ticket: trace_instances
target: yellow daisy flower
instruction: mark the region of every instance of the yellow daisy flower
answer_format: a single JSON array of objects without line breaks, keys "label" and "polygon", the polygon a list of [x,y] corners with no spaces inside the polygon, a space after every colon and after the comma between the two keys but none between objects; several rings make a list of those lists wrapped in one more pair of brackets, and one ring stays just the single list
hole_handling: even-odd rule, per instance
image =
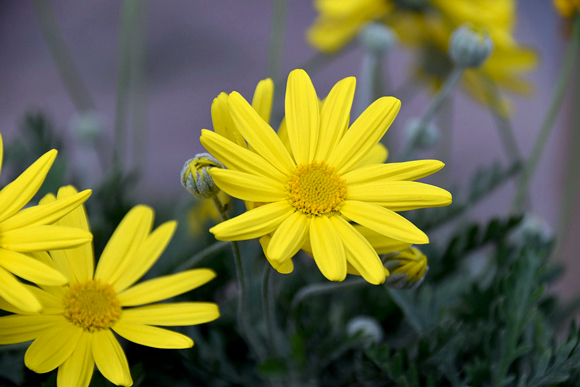
[{"label": "yellow daisy flower", "polygon": [[382,97],[366,109],[347,131],[356,81],[352,77],[344,79],[334,86],[320,110],[318,98],[308,75],[302,70],[295,70],[289,75],[286,96],[286,121],[291,151],[288,151],[274,131],[238,92],[232,92],[228,98],[229,110],[237,128],[254,152],[242,147],[211,131],[202,130],[201,141],[208,151],[230,169],[210,169],[210,174],[218,186],[231,196],[264,204],[210,229],[219,240],[239,240],[257,238],[273,233],[265,255],[275,268],[285,271],[292,256],[302,248],[308,235],[312,246],[313,258],[324,276],[332,281],[342,281],[347,275],[347,261],[370,283],[378,284],[385,281],[385,272],[377,253],[365,238],[347,220],[352,221],[386,236],[409,243],[428,243],[428,237],[410,222],[395,212],[425,207],[449,205],[452,196],[444,189],[411,181],[430,174],[442,168],[443,163],[429,160],[394,164],[373,164],[360,167],[356,166],[380,140],[394,119],[400,107],[400,101],[392,97]]},{"label": "yellow daisy flower", "polygon": [[[157,348],[190,348],[194,343],[189,337],[156,326],[182,326],[209,322],[219,317],[218,307],[215,303],[195,302],[165,303],[145,306],[189,291],[206,283],[216,276],[210,269],[196,269],[145,281],[133,286],[158,259],[174,233],[176,222],[166,222],[151,232],[154,214],[151,208],[140,205],[133,208],[120,223],[105,248],[95,270],[92,247],[89,243],[71,250],[57,250],[46,253],[34,253],[35,258],[61,272],[69,281],[69,286],[43,286],[39,288],[23,285],[40,300],[44,309],[39,313],[28,313],[0,300],[0,307],[16,314],[0,318],[0,344],[11,344],[34,340],[26,352],[24,361],[27,367],[38,373],[46,373],[58,367],[57,386],[81,387],[89,385],[95,364],[103,375],[114,384],[128,386],[133,385],[127,360],[120,345],[112,331],[135,343]],[[84,208],[80,207],[58,222],[88,231],[89,227]],[[74,196],[76,191],[71,187],[63,187],[58,194],[59,199]],[[48,205],[56,200],[53,195],[42,200]]]},{"label": "yellow daisy flower", "polygon": [[580,0],[553,0],[554,6],[563,17],[568,18],[572,18],[580,9]]},{"label": "yellow daisy flower", "polygon": [[[66,283],[66,279],[62,274],[42,263],[29,257],[25,253],[50,249],[62,249],[78,246],[92,240],[92,233],[75,228],[51,225],[56,221],[83,203],[91,194],[90,189],[46,205],[33,206],[23,209],[34,196],[42,184],[57,154],[57,150],[51,150],[42,156],[17,178],[0,190],[0,297],[22,310],[29,312],[39,312],[42,304],[15,276],[40,285],[62,285]],[[2,137],[0,134],[0,172],[2,166],[3,146]]]}]

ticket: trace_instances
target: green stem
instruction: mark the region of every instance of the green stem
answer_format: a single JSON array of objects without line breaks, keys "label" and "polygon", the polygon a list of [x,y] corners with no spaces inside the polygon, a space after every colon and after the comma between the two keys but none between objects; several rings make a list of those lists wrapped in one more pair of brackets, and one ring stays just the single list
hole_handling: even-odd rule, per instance
[{"label": "green stem", "polygon": [[218,241],[199,252],[187,260],[183,262],[172,271],[174,273],[182,272],[182,271],[191,269],[207,258],[212,256],[221,252],[230,246],[229,242]]},{"label": "green stem", "polygon": [[279,356],[281,353],[280,349],[278,345],[275,312],[275,306],[273,299],[270,295],[272,292],[272,288],[270,280],[271,273],[273,269],[267,260],[264,267],[262,283],[262,309],[266,327],[267,339],[273,351],[273,356]]},{"label": "green stem", "polygon": [[[245,317],[244,310],[248,305],[246,301],[246,284],[242,260],[238,243],[235,240],[230,242],[232,249],[236,270],[236,275],[238,283],[238,297],[237,320],[241,335],[247,339],[248,344],[254,351],[258,358],[263,359],[265,353],[256,336],[253,330],[248,329],[247,319]],[[212,200],[222,221],[228,220],[228,216],[223,205],[217,195],[213,195]]]},{"label": "green stem", "polygon": [[286,24],[288,4],[288,0],[273,0],[272,16],[272,20],[269,49],[268,54],[268,76],[273,79],[278,79],[280,75],[284,43],[284,39]]},{"label": "green stem", "polygon": [[337,283],[329,283],[317,284],[309,285],[301,289],[293,298],[291,304],[291,312],[294,317],[301,302],[307,298],[315,295],[319,295],[332,292],[337,290],[341,290],[357,287],[367,283],[363,278],[353,279],[354,280],[345,281]]},{"label": "green stem", "polygon": [[580,13],[578,13],[574,22],[573,35],[567,49],[566,55],[553,97],[546,115],[541,127],[530,156],[524,170],[523,175],[519,183],[513,203],[512,208],[515,211],[522,211],[526,194],[527,193],[548,139],[553,127],[554,122],[561,107],[564,96],[569,82],[568,82],[576,61],[577,52],[580,45]]}]

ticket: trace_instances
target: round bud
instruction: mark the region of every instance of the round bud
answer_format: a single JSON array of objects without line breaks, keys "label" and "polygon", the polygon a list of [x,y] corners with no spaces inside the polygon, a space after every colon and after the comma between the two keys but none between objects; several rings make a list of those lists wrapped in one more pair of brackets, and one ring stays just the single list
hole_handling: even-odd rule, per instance
[{"label": "round bud", "polygon": [[366,340],[367,344],[378,343],[382,341],[383,337],[383,331],[381,326],[375,318],[367,316],[356,316],[349,321],[346,328],[348,336],[353,336],[356,334],[362,334]]},{"label": "round bud", "polygon": [[427,258],[419,249],[412,247],[392,255],[386,258],[385,266],[391,274],[386,278],[385,285],[397,289],[408,289],[415,288],[422,283],[429,268]]},{"label": "round bud", "polygon": [[420,119],[410,119],[405,126],[405,133],[408,142],[413,142],[418,148],[425,149],[430,149],[434,147],[439,142],[440,136],[440,132],[438,128],[435,124],[430,123],[426,125],[420,126]]},{"label": "round bud", "polygon": [[225,168],[222,163],[208,153],[200,153],[190,160],[186,161],[181,171],[181,183],[191,194],[199,198],[209,198],[217,194],[220,190],[214,182],[208,171],[212,168]]},{"label": "round bud", "polygon": [[387,51],[397,43],[397,36],[393,30],[387,26],[381,23],[371,22],[364,26],[359,33],[359,41],[364,48],[369,51],[376,54],[381,54]]},{"label": "round bud", "polygon": [[452,60],[457,66],[469,68],[477,68],[481,66],[490,55],[493,49],[493,43],[489,36],[486,32],[472,28],[471,26],[464,25],[457,28],[451,35],[449,47],[449,54]]},{"label": "round bud", "polygon": [[85,111],[77,114],[73,116],[69,124],[72,132],[83,144],[92,144],[101,136],[103,129],[103,121],[101,115],[93,111]]}]

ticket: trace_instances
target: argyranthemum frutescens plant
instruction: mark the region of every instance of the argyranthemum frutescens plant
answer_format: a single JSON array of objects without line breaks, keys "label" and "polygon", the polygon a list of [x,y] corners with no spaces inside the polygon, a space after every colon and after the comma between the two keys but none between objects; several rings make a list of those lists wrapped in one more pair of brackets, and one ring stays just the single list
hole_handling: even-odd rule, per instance
[{"label": "argyranthemum frutescens plant", "polygon": [[[85,230],[52,224],[82,204],[91,194],[90,189],[47,204],[24,208],[39,190],[57,154],[57,150],[51,150],[42,156],[17,178],[0,190],[0,297],[25,312],[37,312],[41,310],[41,303],[29,289],[17,280],[16,276],[41,285],[65,285],[66,279],[62,273],[26,255],[26,253],[51,249],[55,250],[74,247],[89,242],[93,236]],[[2,166],[3,146],[2,137],[0,134],[0,171]]]},{"label": "argyranthemum frutescens plant", "polygon": [[345,280],[349,265],[369,282],[375,284],[383,283],[388,274],[375,250],[365,237],[352,226],[351,221],[387,237],[410,244],[428,243],[428,237],[410,222],[395,212],[418,208],[449,205],[452,196],[444,189],[412,181],[433,173],[443,167],[441,162],[429,160],[405,163],[357,165],[383,136],[394,119],[400,107],[400,102],[390,96],[375,101],[348,129],[355,86],[355,78],[347,78],[335,84],[320,110],[318,98],[308,75],[302,70],[295,70],[289,76],[286,97],[286,122],[290,147],[289,152],[274,131],[238,92],[232,92],[228,98],[228,106],[236,127],[254,152],[208,130],[202,130],[201,143],[229,169],[214,168],[208,171],[217,185],[231,196],[261,204],[244,214],[213,227],[210,231],[220,240],[239,240],[257,238],[273,233],[265,252],[272,266],[282,273],[292,271],[293,265],[291,259],[309,240],[315,262],[324,276],[333,281]]},{"label": "argyranthemum frutescens plant", "polygon": [[[35,253],[34,258],[62,274],[69,285],[36,287],[28,285],[22,285],[39,299],[42,305],[42,312],[28,312],[2,302],[0,307],[15,314],[0,318],[0,344],[10,344],[34,340],[26,352],[25,365],[37,373],[47,373],[58,367],[57,386],[89,386],[95,364],[106,378],[117,385],[131,386],[132,380],[126,357],[112,330],[129,341],[156,348],[190,348],[194,342],[185,335],[158,327],[194,325],[212,321],[220,316],[216,303],[189,302],[150,304],[185,293],[206,283],[216,276],[210,269],[196,269],[145,281],[134,285],[159,258],[175,231],[176,221],[167,222],[152,231],[154,212],[148,206],[138,205],[125,216],[111,237],[95,269],[92,245],[86,244],[70,250],[54,250],[47,253]],[[65,225],[89,232],[88,221],[82,206],[60,220],[59,224]],[[77,191],[71,187],[62,187],[56,198],[50,194],[42,200],[42,205],[49,205],[55,201],[75,196]]]}]

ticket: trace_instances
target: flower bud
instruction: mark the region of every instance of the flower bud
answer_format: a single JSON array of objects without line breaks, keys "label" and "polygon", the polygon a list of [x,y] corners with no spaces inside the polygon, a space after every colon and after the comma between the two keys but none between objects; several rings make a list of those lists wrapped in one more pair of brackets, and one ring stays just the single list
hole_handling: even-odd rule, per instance
[{"label": "flower bud", "polygon": [[397,37],[391,28],[380,23],[368,23],[363,27],[359,33],[359,41],[364,48],[369,51],[376,54],[381,54],[387,51],[397,43]]},{"label": "flower bud", "polygon": [[425,149],[430,149],[434,147],[439,141],[440,137],[440,132],[436,125],[429,123],[421,127],[419,119],[412,119],[407,122],[405,129],[405,133],[408,142],[415,144],[418,148]]},{"label": "flower bud", "polygon": [[181,171],[181,183],[191,194],[199,198],[209,198],[217,194],[220,190],[214,182],[208,171],[210,169],[215,167],[220,168],[224,168],[224,165],[208,153],[200,153],[190,160],[186,161]]},{"label": "flower bud", "polygon": [[538,242],[543,244],[547,244],[554,240],[554,233],[550,225],[541,216],[531,213],[527,213],[511,235],[510,240],[514,243],[524,245],[528,245],[531,243]]},{"label": "flower bud", "polygon": [[356,316],[349,321],[346,328],[348,336],[353,336],[358,333],[362,333],[368,344],[377,343],[381,342],[383,338],[383,332],[382,328],[379,323],[375,318],[367,316]]},{"label": "flower bud", "polygon": [[71,130],[82,143],[89,145],[95,143],[102,134],[103,130],[103,119],[99,114],[93,111],[85,111],[87,112],[82,112],[72,117],[70,124]]},{"label": "flower bud", "polygon": [[388,257],[385,263],[385,267],[390,271],[390,275],[386,279],[385,284],[391,288],[400,289],[409,289],[419,286],[423,281],[428,268],[427,258],[419,249],[411,247],[401,252]]},{"label": "flower bud", "polygon": [[493,47],[493,43],[488,34],[480,30],[476,30],[472,26],[464,25],[457,28],[451,35],[449,47],[449,55],[456,66],[476,68],[480,67],[491,54]]}]

